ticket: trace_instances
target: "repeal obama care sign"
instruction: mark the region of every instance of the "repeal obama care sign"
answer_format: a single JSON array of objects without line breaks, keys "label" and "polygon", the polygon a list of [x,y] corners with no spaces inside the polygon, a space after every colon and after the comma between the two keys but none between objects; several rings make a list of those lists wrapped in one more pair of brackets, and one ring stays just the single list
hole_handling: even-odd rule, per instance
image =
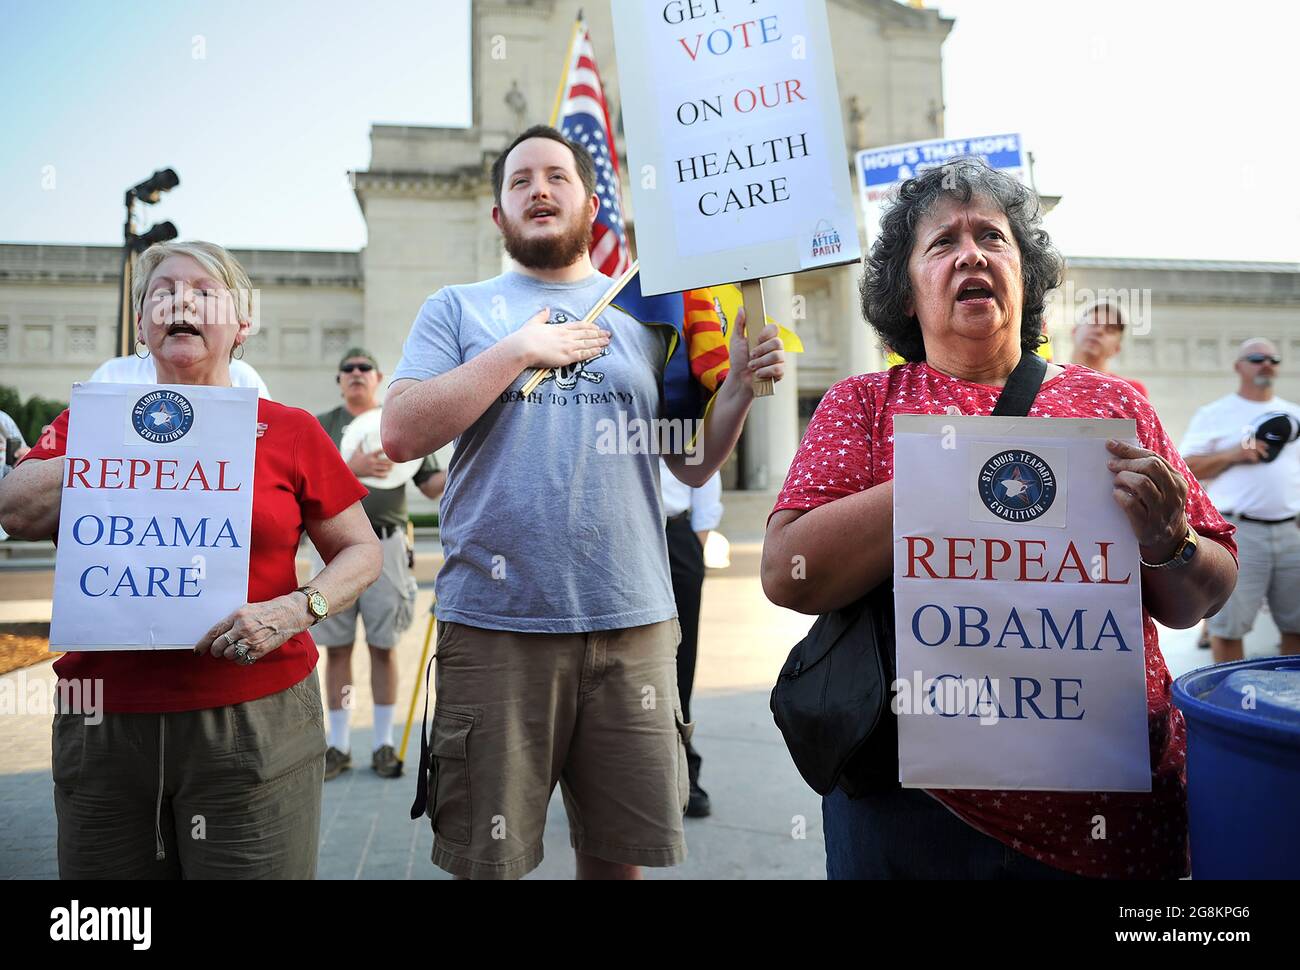
[{"label": "repeal obama care sign", "polygon": [[906,415],[895,417],[894,575],[897,657],[894,709],[899,713],[900,779],[905,787],[1111,791],[1150,791],[1150,781],[1139,555],[1127,518],[1113,499],[1106,440],[1137,440],[1134,421]]},{"label": "repeal obama care sign", "polygon": [[247,601],[257,407],[256,389],[169,385],[91,384],[74,385],[64,468],[50,646],[62,650],[191,648],[214,623]]},{"label": "repeal obama care sign", "polygon": [[643,292],[649,295],[761,278],[858,261],[860,249],[824,0],[612,0]]}]

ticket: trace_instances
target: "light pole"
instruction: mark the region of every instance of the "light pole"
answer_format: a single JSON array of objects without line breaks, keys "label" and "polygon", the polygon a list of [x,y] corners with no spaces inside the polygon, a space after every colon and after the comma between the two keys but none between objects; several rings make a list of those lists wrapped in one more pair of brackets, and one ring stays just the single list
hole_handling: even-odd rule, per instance
[{"label": "light pole", "polygon": [[134,340],[132,336],[130,295],[135,255],[156,243],[176,238],[178,234],[173,222],[165,222],[155,225],[142,235],[136,234],[134,228],[134,205],[137,201],[151,205],[158,202],[162,194],[178,186],[180,181],[173,169],[157,170],[147,179],[127,190],[125,194],[126,215],[124,229],[123,254],[119,302],[119,324],[117,338],[117,356],[124,356],[132,352]]}]

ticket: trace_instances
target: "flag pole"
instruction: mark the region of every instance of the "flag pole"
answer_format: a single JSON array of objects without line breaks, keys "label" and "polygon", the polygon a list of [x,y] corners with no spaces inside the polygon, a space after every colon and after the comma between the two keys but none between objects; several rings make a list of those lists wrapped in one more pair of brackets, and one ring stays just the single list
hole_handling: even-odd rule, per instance
[{"label": "flag pole", "polygon": [[[583,318],[583,323],[593,323],[608,307],[639,270],[639,262],[634,261],[621,277],[610,286],[597,303]],[[525,398],[531,393],[548,377],[554,372],[551,368],[537,369],[520,391]]]},{"label": "flag pole", "polygon": [[582,24],[582,11],[580,10],[577,19],[574,24],[570,42],[568,46],[561,78],[557,90],[549,123],[552,128],[556,125],[562,105],[565,91],[572,66],[574,50]]},{"label": "flag pole", "polygon": [[[746,329],[748,344],[751,352],[756,349],[759,343],[759,335],[766,325],[767,316],[761,279],[740,282],[740,286],[746,318]],[[774,383],[771,378],[757,379],[753,380],[753,393],[755,398],[774,396]]]}]

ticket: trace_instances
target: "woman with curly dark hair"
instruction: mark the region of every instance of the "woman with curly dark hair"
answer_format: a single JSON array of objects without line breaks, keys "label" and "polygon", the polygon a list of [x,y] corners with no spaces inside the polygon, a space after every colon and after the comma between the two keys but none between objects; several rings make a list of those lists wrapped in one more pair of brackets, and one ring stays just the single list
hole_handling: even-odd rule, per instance
[{"label": "woman with curly dark hair", "polygon": [[[926,172],[903,184],[866,262],[862,290],[864,314],[881,339],[908,362],[889,371],[850,378],[830,388],[810,422],[768,524],[761,569],[765,592],[775,604],[813,615],[845,607],[892,578],[894,414],[990,414],[1011,372],[1041,344],[1046,296],[1061,281],[1062,261],[1043,229],[1036,195],[977,159],[962,158]],[[1236,583],[1234,532],[1215,510],[1171,443],[1150,403],[1122,381],[1078,365],[1047,365],[1030,417],[1135,418],[1141,448],[1112,440],[1108,470],[1114,474],[1114,498],[1126,514],[1140,548],[1152,785],[1150,793],[1121,793],[899,789],[851,799],[839,788],[822,801],[829,878],[1178,878],[1188,870],[1184,719],[1170,701],[1171,679],[1158,645],[1154,620],[1183,629],[1220,609]],[[1098,815],[1105,820],[1105,838],[1096,837]]]}]

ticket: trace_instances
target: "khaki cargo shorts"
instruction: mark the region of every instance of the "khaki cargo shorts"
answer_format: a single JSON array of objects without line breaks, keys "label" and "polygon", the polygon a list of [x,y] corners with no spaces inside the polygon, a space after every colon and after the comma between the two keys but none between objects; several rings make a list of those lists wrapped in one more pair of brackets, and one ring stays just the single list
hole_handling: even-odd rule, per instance
[{"label": "khaki cargo shorts", "polygon": [[676,618],[641,627],[576,634],[543,634],[496,631],[439,621],[436,660],[436,702],[432,730],[428,812],[435,835],[432,862],[450,873],[477,879],[517,879],[537,867],[543,858],[543,833],[548,805],[557,781],[561,786],[570,826],[571,844],[576,850],[611,862],[650,866],[672,866],[686,858],[682,816],[690,793],[685,748],[693,726],[683,723],[676,681],[676,654],[681,632]]}]

